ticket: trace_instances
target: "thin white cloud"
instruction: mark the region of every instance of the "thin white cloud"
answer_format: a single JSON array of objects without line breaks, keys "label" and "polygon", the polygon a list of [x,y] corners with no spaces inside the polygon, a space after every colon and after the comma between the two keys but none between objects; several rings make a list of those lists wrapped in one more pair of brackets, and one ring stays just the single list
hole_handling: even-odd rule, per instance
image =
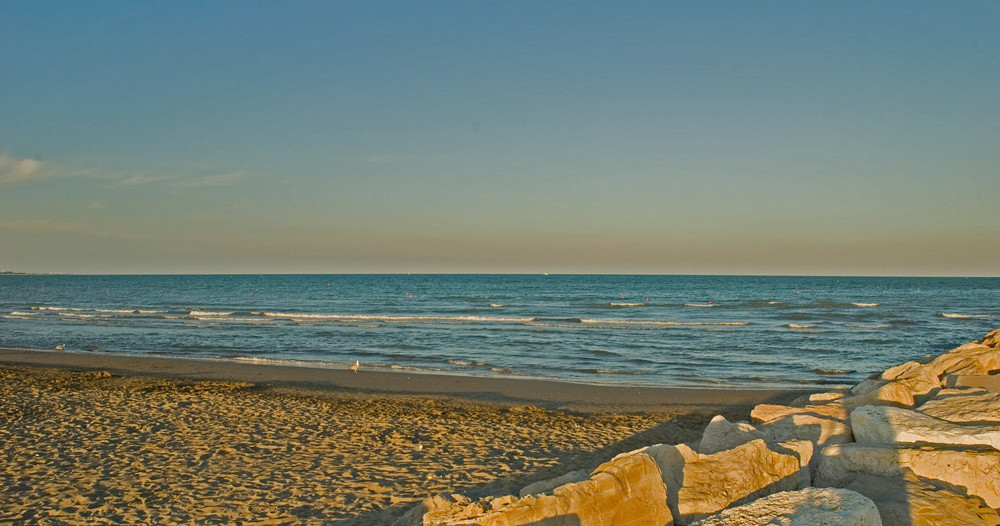
[{"label": "thin white cloud", "polygon": [[248,175],[243,171],[235,171],[224,173],[212,173],[205,175],[206,170],[199,168],[184,174],[176,173],[160,174],[137,170],[115,170],[96,165],[89,166],[52,164],[29,158],[23,158],[0,152],[0,186],[35,181],[45,178],[81,177],[105,182],[108,188],[126,188],[161,183],[177,188],[194,188],[227,186],[236,184],[244,180]]},{"label": "thin white cloud", "polygon": [[0,185],[29,181],[43,177],[47,174],[44,163],[35,159],[14,157],[4,153],[0,153]]}]

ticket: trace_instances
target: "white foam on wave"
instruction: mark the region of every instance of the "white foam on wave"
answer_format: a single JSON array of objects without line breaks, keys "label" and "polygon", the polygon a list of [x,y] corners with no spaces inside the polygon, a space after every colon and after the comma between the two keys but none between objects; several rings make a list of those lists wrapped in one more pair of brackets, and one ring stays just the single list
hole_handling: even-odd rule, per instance
[{"label": "white foam on wave", "polygon": [[503,304],[494,303],[489,305],[493,308],[502,308],[506,306]]},{"label": "white foam on wave", "polygon": [[685,303],[684,306],[686,307],[707,308],[715,307],[717,305],[713,304],[699,304]]},{"label": "white foam on wave", "polygon": [[872,329],[886,329],[890,328],[890,325],[878,325],[856,324],[844,324],[845,327],[853,328]]},{"label": "white foam on wave", "polygon": [[609,306],[620,307],[639,307],[646,306],[646,303],[613,302]]},{"label": "white foam on wave", "polygon": [[879,303],[871,303],[857,302],[853,302],[852,305],[859,307],[875,307],[879,306]]},{"label": "white foam on wave", "polygon": [[968,314],[946,313],[939,313],[939,316],[946,318],[955,319],[975,319],[988,318],[988,315],[976,314]]},{"label": "white foam on wave", "polygon": [[667,321],[645,320],[626,320],[604,319],[580,319],[580,323],[589,324],[617,325],[660,326],[744,326],[749,325],[749,322],[689,322]]},{"label": "white foam on wave", "polygon": [[232,312],[202,311],[203,310],[192,310],[189,312],[189,316],[196,317],[223,317],[230,316],[234,313]]},{"label": "white foam on wave", "polygon": [[391,323],[404,323],[408,322],[425,323],[469,323],[474,322],[497,323],[527,323],[537,320],[533,317],[506,317],[484,316],[399,316],[355,314],[320,314],[298,313],[266,312],[260,314],[267,317],[285,319],[296,321],[304,320],[313,321],[324,321],[347,322],[352,323],[377,321]]},{"label": "white foam on wave", "polygon": [[800,330],[805,329],[812,329],[816,328],[816,325],[790,323],[786,326],[790,329]]}]

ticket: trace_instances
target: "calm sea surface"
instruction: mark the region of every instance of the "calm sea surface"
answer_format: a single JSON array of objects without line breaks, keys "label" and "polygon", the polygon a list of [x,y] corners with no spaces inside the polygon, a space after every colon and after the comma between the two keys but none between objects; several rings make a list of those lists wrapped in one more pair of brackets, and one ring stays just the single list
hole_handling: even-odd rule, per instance
[{"label": "calm sea surface", "polygon": [[0,347],[51,350],[64,343],[66,352],[107,352],[303,364],[318,367],[343,367],[359,359],[363,367],[478,375],[522,375],[588,382],[638,385],[771,387],[794,385],[851,384],[888,366],[950,349],[1000,327],[1000,278],[916,278],[556,275],[245,275],[120,276],[0,275]]}]

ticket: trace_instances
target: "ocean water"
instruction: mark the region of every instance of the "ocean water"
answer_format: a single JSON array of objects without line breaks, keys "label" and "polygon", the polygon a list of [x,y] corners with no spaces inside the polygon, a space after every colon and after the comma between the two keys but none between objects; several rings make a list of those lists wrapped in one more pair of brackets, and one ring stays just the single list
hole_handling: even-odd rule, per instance
[{"label": "ocean water", "polygon": [[343,368],[359,359],[363,367],[471,375],[513,375],[624,385],[765,387],[852,384],[891,365],[952,349],[1000,326],[1000,278],[930,278],[550,275],[225,275],[131,276],[0,275],[0,347],[51,350],[65,344],[65,352],[96,352],[177,356]]}]

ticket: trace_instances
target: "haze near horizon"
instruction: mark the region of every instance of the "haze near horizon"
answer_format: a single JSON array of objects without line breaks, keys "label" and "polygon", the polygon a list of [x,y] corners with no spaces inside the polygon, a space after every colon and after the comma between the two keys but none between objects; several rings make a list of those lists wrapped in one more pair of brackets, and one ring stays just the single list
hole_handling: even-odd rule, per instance
[{"label": "haze near horizon", "polygon": [[994,2],[683,3],[639,2],[626,9],[607,3],[446,3],[210,2],[194,4],[107,2],[76,4],[44,2],[6,3],[0,13],[0,268],[16,271],[76,273],[346,273],[371,272],[929,275],[1000,276],[1000,222],[995,211],[1000,182],[1000,6]]}]

